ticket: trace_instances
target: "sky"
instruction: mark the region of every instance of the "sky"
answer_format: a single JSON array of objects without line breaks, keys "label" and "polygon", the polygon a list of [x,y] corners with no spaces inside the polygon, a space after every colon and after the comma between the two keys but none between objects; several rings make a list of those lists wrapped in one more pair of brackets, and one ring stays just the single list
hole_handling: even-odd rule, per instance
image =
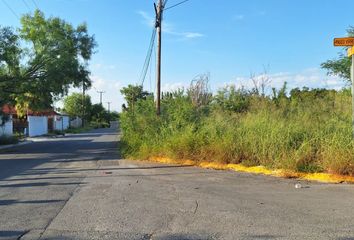
[{"label": "sky", "polygon": [[[166,11],[164,17],[162,44],[162,91],[176,90],[181,87],[188,87],[193,79],[200,74],[210,73],[210,87],[213,92],[228,85],[252,87],[251,74],[262,76],[265,71],[271,81],[270,86],[278,88],[287,80],[289,88],[300,87],[322,87],[339,89],[344,86],[343,81],[337,77],[327,76],[325,71],[320,68],[320,64],[326,60],[335,58],[342,49],[333,47],[333,37],[346,37],[346,29],[354,24],[354,0],[348,0],[231,0],[190,0]],[[99,103],[99,95],[96,91],[106,91],[103,95],[103,103],[106,108],[111,101],[111,110],[120,111],[124,100],[119,91],[123,87],[129,84],[140,84],[140,76],[150,42],[154,18],[153,0],[8,0],[0,0],[0,25],[5,26],[12,26],[16,28],[20,26],[19,18],[22,14],[33,12],[37,6],[47,16],[61,17],[75,26],[86,21],[90,35],[94,34],[98,45],[97,52],[92,58],[90,65],[93,87],[89,92],[93,103]],[[156,56],[154,52],[144,83],[144,90],[155,92],[155,70]],[[183,0],[168,0],[166,7],[173,6]],[[73,88],[72,92],[81,91]]]}]

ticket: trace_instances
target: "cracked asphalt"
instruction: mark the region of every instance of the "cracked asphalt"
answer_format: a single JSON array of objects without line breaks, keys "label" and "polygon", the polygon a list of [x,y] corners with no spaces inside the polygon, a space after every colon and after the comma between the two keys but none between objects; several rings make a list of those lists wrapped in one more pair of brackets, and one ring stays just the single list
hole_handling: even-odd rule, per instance
[{"label": "cracked asphalt", "polygon": [[0,151],[0,239],[19,239],[23,240],[36,239],[60,240],[89,239],[139,239],[176,240],[211,239],[315,239],[354,240],[354,185],[342,184],[338,185],[301,182],[303,188],[295,189],[296,180],[284,179],[227,171],[218,171],[185,166],[185,167],[124,160],[119,156],[118,145],[119,137],[114,129],[100,129],[84,134],[72,135],[43,142],[39,142]]}]

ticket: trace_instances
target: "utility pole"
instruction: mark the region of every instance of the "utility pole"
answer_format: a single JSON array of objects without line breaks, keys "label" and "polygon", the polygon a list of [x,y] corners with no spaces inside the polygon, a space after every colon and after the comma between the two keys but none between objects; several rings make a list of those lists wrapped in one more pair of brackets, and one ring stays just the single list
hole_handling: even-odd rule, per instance
[{"label": "utility pole", "polygon": [[85,84],[83,79],[82,86],[83,90],[82,97],[82,119],[81,119],[82,121],[81,126],[84,127],[85,110]]},{"label": "utility pole", "polygon": [[96,92],[100,94],[100,103],[102,106],[102,95],[106,92],[102,91],[98,91]]},{"label": "utility pole", "polygon": [[346,37],[342,38],[334,38],[334,40],[333,42],[335,47],[347,47],[347,51],[348,55],[351,59],[350,76],[352,84],[351,91],[352,89],[352,138],[354,141],[354,37]]},{"label": "utility pole", "polygon": [[110,106],[111,102],[107,102],[108,106],[108,113],[110,113]]},{"label": "utility pole", "polygon": [[161,110],[160,111],[161,105],[161,50],[162,30],[162,25],[163,13],[164,5],[162,0],[159,0],[158,5],[154,4],[155,9],[156,17],[155,27],[157,31],[157,71],[156,69],[157,81],[156,106],[156,114],[160,116]]},{"label": "utility pole", "polygon": [[351,74],[352,90],[352,137],[354,140],[354,56],[352,53],[351,57],[352,61],[351,66]]}]

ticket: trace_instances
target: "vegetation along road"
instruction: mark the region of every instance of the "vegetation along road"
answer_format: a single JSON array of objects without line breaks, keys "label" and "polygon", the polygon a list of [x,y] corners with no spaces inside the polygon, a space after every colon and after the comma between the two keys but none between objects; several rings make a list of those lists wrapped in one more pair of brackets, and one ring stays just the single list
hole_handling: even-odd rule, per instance
[{"label": "vegetation along road", "polygon": [[117,150],[119,136],[112,130],[104,129],[27,145],[1,151],[0,159],[0,239],[168,239],[325,239],[348,240],[354,237],[353,221],[354,211],[353,204],[354,190],[351,185],[341,184],[337,185],[302,182],[302,188],[295,189],[296,180],[275,178],[236,172],[218,171],[185,166],[162,165],[121,159]]}]

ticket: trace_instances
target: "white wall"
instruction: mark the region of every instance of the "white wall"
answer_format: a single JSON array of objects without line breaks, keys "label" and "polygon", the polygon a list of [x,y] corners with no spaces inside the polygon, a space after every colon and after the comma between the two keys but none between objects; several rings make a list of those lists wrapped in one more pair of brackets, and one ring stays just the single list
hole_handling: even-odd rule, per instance
[{"label": "white wall", "polygon": [[77,119],[72,120],[70,123],[70,127],[74,128],[78,128],[82,126],[82,122],[81,118],[77,117],[75,118]]},{"label": "white wall", "polygon": [[10,121],[8,121],[2,126],[0,126],[0,136],[3,135],[12,136],[13,134],[13,126],[12,115],[9,120]]},{"label": "white wall", "polygon": [[117,121],[110,121],[110,128],[117,129],[119,128],[119,122]]},{"label": "white wall", "polygon": [[44,134],[48,134],[48,118],[44,116],[28,116],[28,121],[29,135],[30,137],[44,135]]},{"label": "white wall", "polygon": [[57,121],[57,117],[54,117],[54,130],[58,130],[60,131],[68,129],[70,125],[70,120],[69,116],[62,116],[58,118],[61,119]]}]

